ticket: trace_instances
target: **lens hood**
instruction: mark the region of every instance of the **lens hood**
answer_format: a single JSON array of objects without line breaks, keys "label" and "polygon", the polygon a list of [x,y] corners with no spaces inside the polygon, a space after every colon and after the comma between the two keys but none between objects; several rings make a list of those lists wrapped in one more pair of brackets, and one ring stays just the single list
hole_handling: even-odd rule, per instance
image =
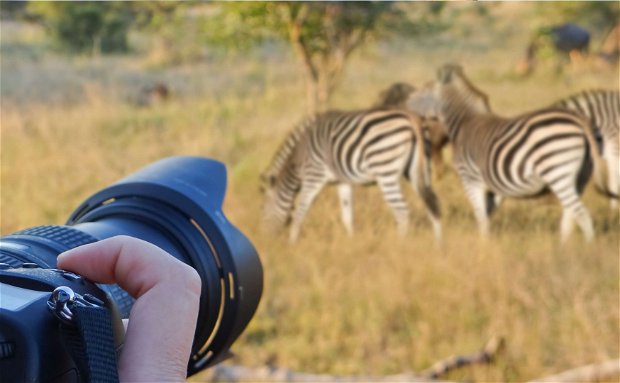
[{"label": "lens hood", "polygon": [[[226,168],[222,163],[207,158],[179,156],[164,159],[150,165],[98,192],[86,200],[70,217],[67,224],[100,239],[119,234],[134,236],[155,244],[196,269],[202,278],[202,290],[198,322],[188,371],[189,375],[225,358],[229,347],[244,329],[255,312],[262,292],[263,276],[261,264],[257,252],[247,238],[227,220],[222,210],[227,181]],[[162,301],[162,315],[175,315],[166,311],[166,304]],[[117,286],[111,293],[119,297],[123,294]]]}]

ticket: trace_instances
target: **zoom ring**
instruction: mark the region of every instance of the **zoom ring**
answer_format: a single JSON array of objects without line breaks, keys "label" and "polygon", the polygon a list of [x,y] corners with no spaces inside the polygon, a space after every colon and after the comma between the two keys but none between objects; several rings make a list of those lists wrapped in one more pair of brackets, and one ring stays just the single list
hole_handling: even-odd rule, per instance
[{"label": "zoom ring", "polygon": [[66,226],[45,225],[43,226],[38,226],[30,228],[15,233],[12,235],[26,235],[44,238],[64,246],[68,250],[83,245],[97,241],[97,239],[79,230]]}]

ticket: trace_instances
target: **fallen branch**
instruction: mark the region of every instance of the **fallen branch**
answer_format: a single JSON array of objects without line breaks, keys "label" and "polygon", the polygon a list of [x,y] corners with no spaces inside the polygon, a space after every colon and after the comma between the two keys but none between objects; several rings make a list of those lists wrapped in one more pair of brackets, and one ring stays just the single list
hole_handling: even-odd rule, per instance
[{"label": "fallen branch", "polygon": [[487,364],[492,363],[495,356],[504,347],[504,342],[503,338],[493,337],[481,351],[467,356],[454,356],[436,363],[428,369],[421,372],[422,377],[433,380],[445,375],[451,371],[461,368],[468,365],[477,364]]},{"label": "fallen branch", "polygon": [[609,381],[610,379],[620,377],[620,359],[616,359],[597,364],[593,364],[569,370],[559,374],[529,381],[528,383],[532,383],[553,382],[557,383],[574,382],[584,383],[589,382],[596,382]]},{"label": "fallen branch", "polygon": [[311,374],[292,371],[288,369],[267,367],[251,368],[239,366],[217,365],[204,373],[200,376],[204,381],[215,382],[234,382],[257,381],[280,382],[356,382],[360,381],[367,382],[440,382],[435,380],[448,372],[471,364],[487,364],[492,362],[496,354],[503,347],[503,338],[492,338],[480,352],[467,356],[456,356],[434,364],[432,367],[420,373],[405,373],[380,377],[366,376],[339,376],[324,374]]}]

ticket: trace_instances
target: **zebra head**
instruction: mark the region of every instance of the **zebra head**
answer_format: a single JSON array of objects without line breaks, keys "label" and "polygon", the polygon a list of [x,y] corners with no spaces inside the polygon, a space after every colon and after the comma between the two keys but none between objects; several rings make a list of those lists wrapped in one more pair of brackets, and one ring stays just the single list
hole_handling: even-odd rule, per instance
[{"label": "zebra head", "polygon": [[384,90],[379,94],[377,102],[374,105],[374,107],[381,108],[397,108],[406,107],[406,103],[411,94],[412,94],[416,91],[415,87],[405,82],[398,82],[393,84],[388,88]]},{"label": "zebra head", "polygon": [[278,172],[267,171],[261,175],[261,190],[264,195],[264,200],[262,212],[263,217],[263,221],[266,225],[265,227],[268,231],[275,232],[279,231],[290,224],[295,198],[300,188],[300,182],[293,158],[289,159]]},{"label": "zebra head", "polygon": [[430,155],[435,157],[435,161],[443,162],[439,159],[441,150],[449,143],[449,133],[447,128],[443,121],[440,111],[438,98],[435,93],[435,87],[433,82],[428,82],[420,89],[412,91],[407,97],[403,104],[406,110],[415,114],[422,118],[422,126],[424,134],[430,142],[431,153],[436,153]]},{"label": "zebra head", "polygon": [[263,221],[266,225],[265,227],[268,231],[275,232],[286,226],[287,217],[282,214],[278,214],[279,210],[275,210],[277,205],[275,202],[277,194],[276,191],[277,175],[269,169],[260,174],[260,190],[263,195],[264,200],[262,210]]},{"label": "zebra head", "polygon": [[261,190],[264,195],[263,220],[271,231],[276,231],[282,229],[290,222],[296,196],[299,191],[301,183],[299,176],[300,155],[303,150],[304,145],[300,143],[307,131],[317,121],[317,115],[305,119],[289,133],[274,155],[268,168],[261,176]]},{"label": "zebra head", "polygon": [[426,119],[431,119],[436,120],[440,117],[439,100],[435,92],[434,83],[430,82],[425,84],[421,89],[415,90],[409,93],[404,103],[406,109]]}]

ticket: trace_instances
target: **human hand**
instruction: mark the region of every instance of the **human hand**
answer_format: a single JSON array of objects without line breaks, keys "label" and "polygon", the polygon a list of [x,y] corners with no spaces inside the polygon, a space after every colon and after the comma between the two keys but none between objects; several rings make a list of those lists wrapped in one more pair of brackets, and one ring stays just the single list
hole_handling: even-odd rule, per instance
[{"label": "human hand", "polygon": [[201,283],[199,275],[195,270],[154,245],[138,239],[126,236],[118,236],[69,250],[58,257],[58,268],[65,269],[81,275],[94,282],[107,284],[116,283],[136,299],[131,311],[123,348],[118,363],[119,378],[121,382],[144,381],[185,381],[198,314]]}]

